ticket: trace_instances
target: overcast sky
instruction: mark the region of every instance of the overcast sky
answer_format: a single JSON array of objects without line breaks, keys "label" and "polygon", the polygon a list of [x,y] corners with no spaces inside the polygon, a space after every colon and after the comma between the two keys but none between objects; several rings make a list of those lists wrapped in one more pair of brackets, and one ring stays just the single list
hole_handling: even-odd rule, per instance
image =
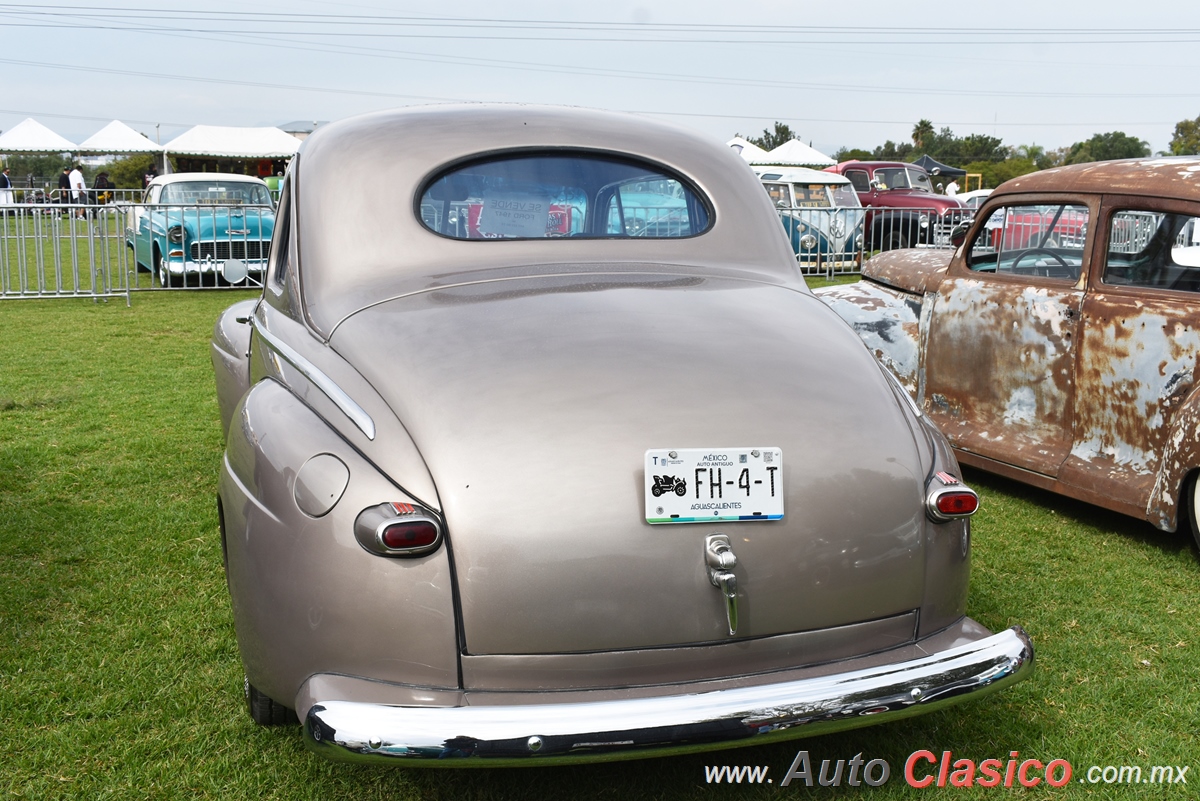
[{"label": "overcast sky", "polygon": [[887,139],[909,142],[914,122],[923,117],[960,135],[985,132],[1013,145],[1034,143],[1053,149],[1115,129],[1148,141],[1155,152],[1167,148],[1176,121],[1200,116],[1200,4],[1194,0],[1040,2],[745,2],[608,0],[604,3],[454,1],[413,3],[270,0],[142,3],[100,1],[57,5],[0,3],[1,130],[32,116],[72,141],[81,141],[115,118],[166,142],[193,124],[261,126],[300,120],[333,120],[372,110],[424,102],[491,101],[582,105],[651,115],[727,141],[737,132],[754,135],[778,119],[826,154],[843,146],[871,148]]}]

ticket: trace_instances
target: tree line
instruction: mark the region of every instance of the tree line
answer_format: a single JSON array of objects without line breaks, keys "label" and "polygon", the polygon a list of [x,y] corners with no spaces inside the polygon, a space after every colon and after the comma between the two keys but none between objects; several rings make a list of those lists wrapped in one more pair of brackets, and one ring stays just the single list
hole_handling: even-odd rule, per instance
[{"label": "tree line", "polygon": [[[1028,173],[1057,166],[1107,160],[1151,156],[1149,143],[1120,131],[1095,134],[1089,139],[1051,150],[1036,144],[1006,146],[1000,138],[981,134],[958,136],[947,126],[937,130],[931,120],[921,119],[912,127],[911,142],[886,141],[870,150],[856,147],[842,147],[831,156],[839,162],[855,159],[911,162],[925,155],[945,164],[981,175],[984,188],[993,188],[1007,180]],[[1177,122],[1168,150],[1159,155],[1200,155],[1200,118]],[[786,123],[775,122],[773,129],[765,129],[759,137],[743,137],[768,151],[797,137]]]},{"label": "tree line", "polygon": [[[14,155],[7,158],[4,163],[10,168],[10,178],[17,187],[55,185],[57,178],[64,168],[69,169],[75,165],[76,159],[55,153],[54,155]],[[104,171],[115,187],[125,189],[135,189],[143,187],[143,176],[149,172],[157,157],[151,154],[139,154],[116,159],[101,166],[81,165],[86,184],[92,186],[95,176]]]}]

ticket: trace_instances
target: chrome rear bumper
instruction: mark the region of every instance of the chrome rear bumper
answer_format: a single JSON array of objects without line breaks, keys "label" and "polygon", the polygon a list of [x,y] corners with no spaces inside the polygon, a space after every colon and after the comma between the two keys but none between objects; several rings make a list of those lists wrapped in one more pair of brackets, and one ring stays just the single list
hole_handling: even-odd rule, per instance
[{"label": "chrome rear bumper", "polygon": [[312,705],[303,724],[306,746],[329,759],[415,766],[486,767],[609,761],[758,744],[890,721],[930,711],[992,692],[1026,677],[1033,667],[1033,648],[1027,634],[1018,626],[983,639],[912,660],[815,678],[690,694],[581,703],[543,703],[429,708],[330,700]]}]

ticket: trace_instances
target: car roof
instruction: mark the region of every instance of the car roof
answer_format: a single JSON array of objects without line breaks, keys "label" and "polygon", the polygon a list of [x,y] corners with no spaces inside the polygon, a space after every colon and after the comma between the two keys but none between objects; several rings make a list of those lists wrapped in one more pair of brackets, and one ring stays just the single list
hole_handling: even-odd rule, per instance
[{"label": "car roof", "polygon": [[164,185],[182,182],[219,180],[229,182],[243,182],[259,184],[266,186],[265,182],[254,176],[208,172],[187,172],[185,173],[174,173],[158,176],[151,180],[151,185]]},{"label": "car roof", "polygon": [[[777,168],[756,166],[754,170],[759,177],[761,181],[799,182],[821,184],[849,184],[850,180],[839,174],[806,168]],[[767,178],[768,175],[776,177]]]},{"label": "car roof", "polygon": [[1200,201],[1200,156],[1147,158],[1096,162],[1054,168],[1017,177],[1004,183],[994,192],[994,196],[1022,192],[1067,192],[1164,196]]},{"label": "car roof", "polygon": [[914,168],[922,172],[926,171],[920,165],[895,161],[867,161],[852,160],[836,165],[840,168],[846,168],[857,167],[874,169],[881,168]]},{"label": "car roof", "polygon": [[[371,113],[318,127],[303,143],[292,165],[297,244],[301,253],[297,270],[304,314],[315,331],[328,337],[349,314],[388,299],[445,285],[552,271],[639,270],[645,272],[686,271],[688,275],[732,274],[807,291],[796,270],[794,256],[767,193],[739,155],[719,141],[673,125],[633,115],[579,108],[509,104],[444,104]],[[711,203],[711,225],[705,232],[688,238],[640,238],[454,239],[432,232],[419,218],[420,195],[432,180],[455,165],[511,153],[557,153],[576,152],[640,159],[678,174]]]}]

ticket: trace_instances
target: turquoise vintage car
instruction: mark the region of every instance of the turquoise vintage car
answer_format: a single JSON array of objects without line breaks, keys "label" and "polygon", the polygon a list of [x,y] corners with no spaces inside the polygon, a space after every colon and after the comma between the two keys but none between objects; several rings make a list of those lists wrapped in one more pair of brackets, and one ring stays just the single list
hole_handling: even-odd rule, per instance
[{"label": "turquoise vintage car", "polygon": [[139,270],[151,271],[160,286],[182,286],[220,275],[248,273],[250,280],[260,278],[265,267],[274,226],[274,209],[270,191],[262,180],[251,176],[211,173],[180,173],[156,177],[147,187],[142,203],[132,209],[130,225],[126,228],[126,240]]},{"label": "turquoise vintage car", "polygon": [[855,267],[860,263],[863,244],[863,226],[865,214],[849,180],[836,174],[804,168],[756,167],[755,171],[775,206],[802,269]]}]

